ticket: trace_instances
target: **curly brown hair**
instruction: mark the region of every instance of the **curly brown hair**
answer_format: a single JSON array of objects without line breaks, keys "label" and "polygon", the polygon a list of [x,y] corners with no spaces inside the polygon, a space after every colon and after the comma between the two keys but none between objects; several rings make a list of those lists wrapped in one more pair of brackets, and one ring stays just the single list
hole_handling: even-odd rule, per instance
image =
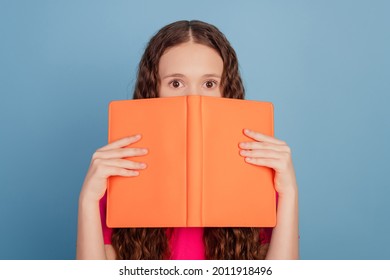
[{"label": "curly brown hair", "polygon": [[[238,60],[234,50],[222,32],[213,25],[198,20],[186,21],[182,20],[169,24],[162,28],[151,38],[139,63],[138,74],[132,99],[153,98],[158,98],[159,80],[158,66],[161,57],[168,48],[190,41],[210,47],[219,53],[223,61],[223,71],[221,79],[221,87],[222,97],[240,99],[244,99],[245,92],[238,68]],[[268,244],[261,245],[260,234],[261,228],[215,228],[205,227],[203,233],[203,239],[206,259],[243,259],[247,260],[264,259],[268,248]],[[162,228],[114,228],[112,236],[112,244],[116,253],[117,259],[141,259],[148,260],[169,259],[170,255],[169,240],[172,231]]]}]

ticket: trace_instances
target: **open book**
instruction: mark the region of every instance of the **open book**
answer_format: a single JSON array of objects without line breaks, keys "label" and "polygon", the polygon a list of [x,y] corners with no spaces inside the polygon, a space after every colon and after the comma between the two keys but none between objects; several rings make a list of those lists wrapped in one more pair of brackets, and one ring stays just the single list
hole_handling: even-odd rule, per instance
[{"label": "open book", "polygon": [[273,137],[273,104],[266,102],[196,95],[187,96],[111,101],[109,105],[108,136],[109,143],[124,137],[139,134],[143,135],[141,139],[125,148],[146,147],[149,151],[146,155],[127,158],[133,161],[147,163],[147,168],[139,170],[140,175],[133,177],[112,176],[108,178],[107,199],[107,227],[272,227],[276,225],[276,195],[273,183],[273,170],[269,168],[247,163],[240,154],[239,142],[257,141],[244,134],[243,129],[248,128]]}]

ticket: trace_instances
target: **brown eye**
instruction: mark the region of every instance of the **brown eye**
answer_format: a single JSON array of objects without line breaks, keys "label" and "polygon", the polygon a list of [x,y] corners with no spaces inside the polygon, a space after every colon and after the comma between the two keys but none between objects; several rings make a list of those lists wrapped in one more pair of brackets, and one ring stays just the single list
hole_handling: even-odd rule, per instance
[{"label": "brown eye", "polygon": [[207,81],[205,84],[206,88],[213,88],[214,86],[215,84],[216,86],[216,82],[214,81]]},{"label": "brown eye", "polygon": [[179,88],[181,85],[181,84],[178,80],[174,80],[170,83],[171,85],[171,86],[175,88]]}]

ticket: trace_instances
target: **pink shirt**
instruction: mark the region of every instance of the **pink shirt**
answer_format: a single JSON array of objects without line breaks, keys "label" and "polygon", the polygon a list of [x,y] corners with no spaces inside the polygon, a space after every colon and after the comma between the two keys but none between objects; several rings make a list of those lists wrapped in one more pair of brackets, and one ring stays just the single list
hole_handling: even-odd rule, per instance
[{"label": "pink shirt", "polygon": [[[203,241],[203,227],[182,227],[180,228],[173,228],[172,234],[169,240],[169,244],[171,252],[171,259],[178,260],[205,260],[205,251]],[[112,228],[108,228],[106,225],[106,198],[107,200],[106,193],[100,201],[100,210],[103,234],[104,240],[104,244],[111,244]],[[260,231],[260,236],[261,244],[269,243],[272,232],[272,228],[265,228],[264,227],[265,231]],[[167,231],[170,230],[168,227]]]}]

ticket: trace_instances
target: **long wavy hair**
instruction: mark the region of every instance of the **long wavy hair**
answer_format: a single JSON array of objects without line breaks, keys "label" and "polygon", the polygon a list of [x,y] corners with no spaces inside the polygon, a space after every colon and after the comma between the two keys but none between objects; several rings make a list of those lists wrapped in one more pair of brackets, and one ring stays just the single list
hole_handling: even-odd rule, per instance
[{"label": "long wavy hair", "polygon": [[[219,53],[223,61],[223,71],[221,79],[221,87],[222,97],[240,99],[244,99],[245,92],[238,68],[238,60],[235,52],[226,38],[215,26],[201,21],[191,20],[193,21],[178,21],[165,26],[161,29],[151,38],[139,63],[138,73],[134,91],[133,99],[152,98],[159,98],[158,90],[160,83],[158,69],[160,58],[168,48],[190,41],[210,47]],[[261,245],[260,234],[261,228],[215,228],[205,227],[203,233],[203,239],[206,259],[228,260],[233,259],[251,260],[264,259],[269,244]],[[115,250],[117,259],[144,259],[149,260],[170,259],[169,239],[172,233],[172,229],[162,228],[114,228],[112,236],[112,244]]]}]

